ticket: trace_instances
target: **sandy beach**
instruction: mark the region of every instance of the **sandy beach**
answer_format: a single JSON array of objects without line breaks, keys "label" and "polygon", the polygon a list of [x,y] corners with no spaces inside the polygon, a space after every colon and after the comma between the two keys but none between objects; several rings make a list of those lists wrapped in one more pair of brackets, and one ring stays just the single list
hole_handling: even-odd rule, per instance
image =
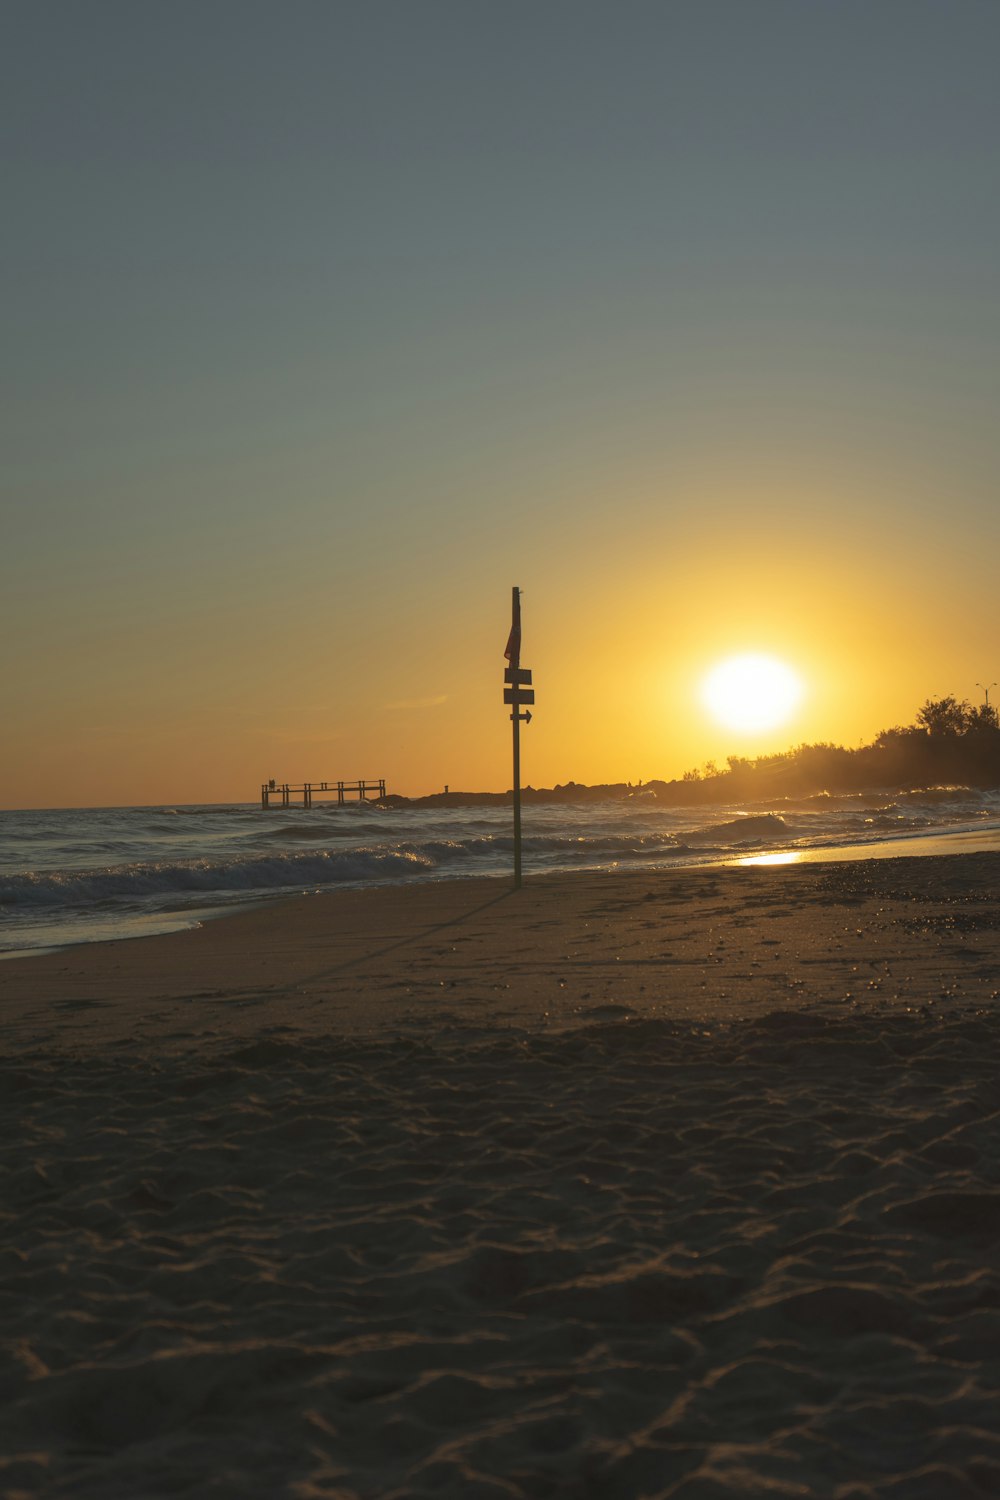
[{"label": "sandy beach", "polygon": [[923,1500],[1000,1495],[1000,1135],[1000,854],[534,878],[519,893],[492,879],[304,896],[163,937],[74,948],[0,964],[4,1375],[0,1431],[0,1494],[89,1496],[634,1497],[816,1496]]}]

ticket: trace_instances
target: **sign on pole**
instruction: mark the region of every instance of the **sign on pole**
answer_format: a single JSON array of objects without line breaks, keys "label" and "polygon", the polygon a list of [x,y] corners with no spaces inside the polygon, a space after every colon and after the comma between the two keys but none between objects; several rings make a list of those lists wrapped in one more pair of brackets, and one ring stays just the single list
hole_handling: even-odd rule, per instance
[{"label": "sign on pole", "polygon": [[521,870],[521,816],[520,749],[519,731],[521,722],[530,723],[532,716],[527,706],[534,703],[534,692],[530,686],[532,679],[531,670],[520,667],[521,628],[520,589],[515,586],[512,590],[512,622],[504,655],[509,664],[504,675],[504,703],[512,708],[511,718],[513,727],[513,822],[514,844],[514,886],[519,889],[522,883]]}]

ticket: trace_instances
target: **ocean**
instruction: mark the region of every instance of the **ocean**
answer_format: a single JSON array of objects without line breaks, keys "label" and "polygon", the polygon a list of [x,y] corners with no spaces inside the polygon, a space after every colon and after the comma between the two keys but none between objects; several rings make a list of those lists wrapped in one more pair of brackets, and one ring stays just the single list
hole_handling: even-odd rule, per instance
[{"label": "ocean", "polygon": [[[240,906],[318,890],[509,874],[513,862],[510,807],[403,808],[357,805],[263,810],[256,804],[0,811],[0,957],[71,944],[134,937],[189,927]],[[725,863],[768,863],[1000,849],[1000,792],[935,787],[901,794],[822,795],[753,805],[671,809],[639,795],[627,801],[578,804],[526,804],[523,813],[524,874],[585,869],[617,870]]]}]

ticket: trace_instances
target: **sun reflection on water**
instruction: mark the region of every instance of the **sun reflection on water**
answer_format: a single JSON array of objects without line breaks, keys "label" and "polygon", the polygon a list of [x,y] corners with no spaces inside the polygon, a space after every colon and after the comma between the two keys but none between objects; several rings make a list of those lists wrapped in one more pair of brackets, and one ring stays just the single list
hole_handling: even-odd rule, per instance
[{"label": "sun reflection on water", "polygon": [[802,856],[800,851],[780,851],[776,852],[742,857],[735,862],[742,866],[762,866],[787,865],[800,861]]}]

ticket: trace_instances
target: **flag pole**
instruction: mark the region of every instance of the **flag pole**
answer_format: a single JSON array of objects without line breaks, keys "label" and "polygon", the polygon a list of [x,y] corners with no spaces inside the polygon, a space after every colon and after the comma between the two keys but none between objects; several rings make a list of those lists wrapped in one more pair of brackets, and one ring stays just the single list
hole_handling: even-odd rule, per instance
[{"label": "flag pole", "polygon": [[[520,756],[520,718],[519,705],[515,703],[512,711],[513,745],[513,827],[514,849],[514,889],[522,888],[521,815]],[[516,644],[511,660],[511,667],[519,668],[520,644],[520,589],[515,586],[512,590],[512,638]]]},{"label": "flag pole", "polygon": [[520,773],[520,724],[522,720],[529,724],[532,716],[527,706],[534,703],[534,693],[530,685],[532,680],[531,671],[520,667],[521,630],[520,589],[515,586],[512,590],[512,623],[504,655],[508,663],[505,676],[504,702],[512,707],[513,783],[514,889],[521,888],[521,796]]}]

